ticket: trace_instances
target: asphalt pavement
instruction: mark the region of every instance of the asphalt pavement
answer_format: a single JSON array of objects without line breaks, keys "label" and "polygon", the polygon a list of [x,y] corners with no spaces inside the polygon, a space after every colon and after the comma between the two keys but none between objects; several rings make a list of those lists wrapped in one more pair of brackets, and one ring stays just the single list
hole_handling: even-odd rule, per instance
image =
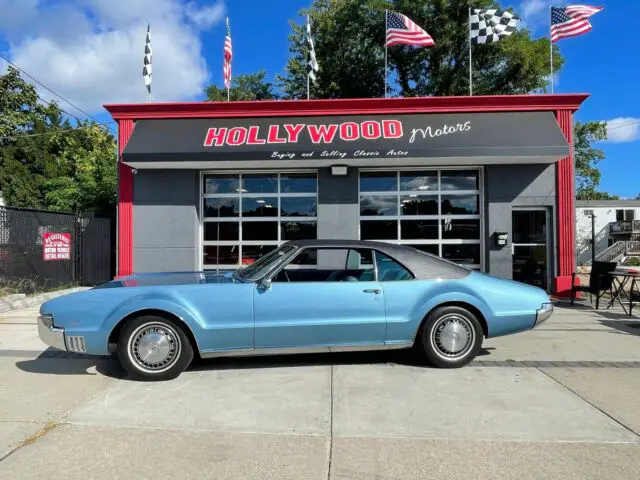
[{"label": "asphalt pavement", "polygon": [[640,320],[614,308],[597,312],[584,305],[558,309],[550,321],[540,329],[518,335],[485,341],[483,352],[472,365],[456,370],[439,370],[423,367],[405,352],[288,356],[200,361],[173,382],[141,383],[128,380],[115,360],[57,353],[39,342],[35,323],[37,308],[0,314],[0,478],[13,479],[248,479],[474,479],[580,479],[639,479],[640,463]]}]

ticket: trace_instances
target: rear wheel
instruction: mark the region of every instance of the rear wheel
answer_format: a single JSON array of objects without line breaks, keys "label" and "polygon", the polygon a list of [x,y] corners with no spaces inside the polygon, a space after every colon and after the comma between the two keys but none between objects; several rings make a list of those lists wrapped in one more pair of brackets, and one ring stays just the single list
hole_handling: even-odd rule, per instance
[{"label": "rear wheel", "polygon": [[193,359],[193,349],[189,340],[182,328],[174,321],[158,316],[141,316],[128,322],[122,330],[118,345],[117,356],[123,366],[134,379],[143,380],[167,380],[175,378],[187,368]]},{"label": "rear wheel", "polygon": [[468,364],[476,357],[482,345],[483,337],[483,329],[477,317],[467,309],[455,306],[444,306],[436,309],[430,313],[424,324],[420,334],[419,348],[426,359],[431,365],[441,368],[457,368]]}]

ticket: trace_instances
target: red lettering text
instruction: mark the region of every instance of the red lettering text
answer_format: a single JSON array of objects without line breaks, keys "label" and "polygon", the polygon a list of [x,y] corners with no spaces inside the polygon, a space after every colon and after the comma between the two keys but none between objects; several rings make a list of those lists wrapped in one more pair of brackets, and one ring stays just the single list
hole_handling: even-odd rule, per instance
[{"label": "red lettering text", "polygon": [[362,130],[361,134],[363,138],[371,140],[372,139],[376,139],[380,138],[382,134],[381,130],[381,126],[379,122],[375,121],[366,121],[362,123]]},{"label": "red lettering text", "polygon": [[286,139],[278,137],[279,131],[279,125],[271,125],[269,128],[267,141],[269,144],[278,143],[286,143]]},{"label": "red lettering text", "polygon": [[329,125],[308,125],[308,129],[311,139],[314,144],[320,143],[321,141],[325,143],[332,143],[339,125],[334,124]]},{"label": "red lettering text", "polygon": [[243,127],[235,127],[229,130],[229,134],[227,140],[227,144],[233,146],[241,145],[246,142],[247,138],[247,129]]},{"label": "red lettering text", "polygon": [[400,138],[403,136],[403,132],[402,123],[397,120],[382,120],[383,130],[385,138]]},{"label": "red lettering text", "polygon": [[293,125],[289,124],[285,124],[284,127],[289,137],[289,143],[297,143],[299,138],[300,133],[305,126],[305,124],[299,124]]},{"label": "red lettering text", "polygon": [[258,138],[259,128],[258,126],[250,126],[249,129],[247,144],[252,145],[258,145],[265,144],[267,140]]},{"label": "red lettering text", "polygon": [[213,145],[215,140],[215,146],[223,146],[225,138],[227,132],[227,128],[209,128],[205,139],[204,146],[209,147]]},{"label": "red lettering text", "polygon": [[359,129],[359,124],[352,122],[346,122],[340,125],[340,136],[342,140],[347,141],[353,141],[357,140],[360,136]]}]

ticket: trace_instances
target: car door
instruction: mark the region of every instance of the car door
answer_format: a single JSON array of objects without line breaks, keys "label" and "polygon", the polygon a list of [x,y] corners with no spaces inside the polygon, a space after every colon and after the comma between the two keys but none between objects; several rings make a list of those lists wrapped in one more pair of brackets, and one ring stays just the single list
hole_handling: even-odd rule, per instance
[{"label": "car door", "polygon": [[315,348],[383,344],[385,335],[385,317],[384,294],[380,283],[376,280],[371,251],[356,251],[352,249],[305,249],[274,277],[268,288],[257,284],[254,293],[255,348]]}]

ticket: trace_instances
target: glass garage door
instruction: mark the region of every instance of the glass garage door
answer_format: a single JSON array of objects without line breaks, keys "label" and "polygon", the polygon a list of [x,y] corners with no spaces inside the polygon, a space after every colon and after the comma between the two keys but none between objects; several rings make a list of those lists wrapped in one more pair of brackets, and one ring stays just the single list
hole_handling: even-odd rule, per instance
[{"label": "glass garage door", "polygon": [[317,239],[317,172],[298,172],[294,173],[260,173],[202,174],[202,239],[203,269],[217,268],[230,269],[249,264],[287,240]]},{"label": "glass garage door", "polygon": [[441,169],[437,170],[403,171],[360,171],[359,187],[360,227],[360,238],[364,240],[375,240],[406,244],[477,270],[481,270],[481,203],[480,170],[469,170]]}]

